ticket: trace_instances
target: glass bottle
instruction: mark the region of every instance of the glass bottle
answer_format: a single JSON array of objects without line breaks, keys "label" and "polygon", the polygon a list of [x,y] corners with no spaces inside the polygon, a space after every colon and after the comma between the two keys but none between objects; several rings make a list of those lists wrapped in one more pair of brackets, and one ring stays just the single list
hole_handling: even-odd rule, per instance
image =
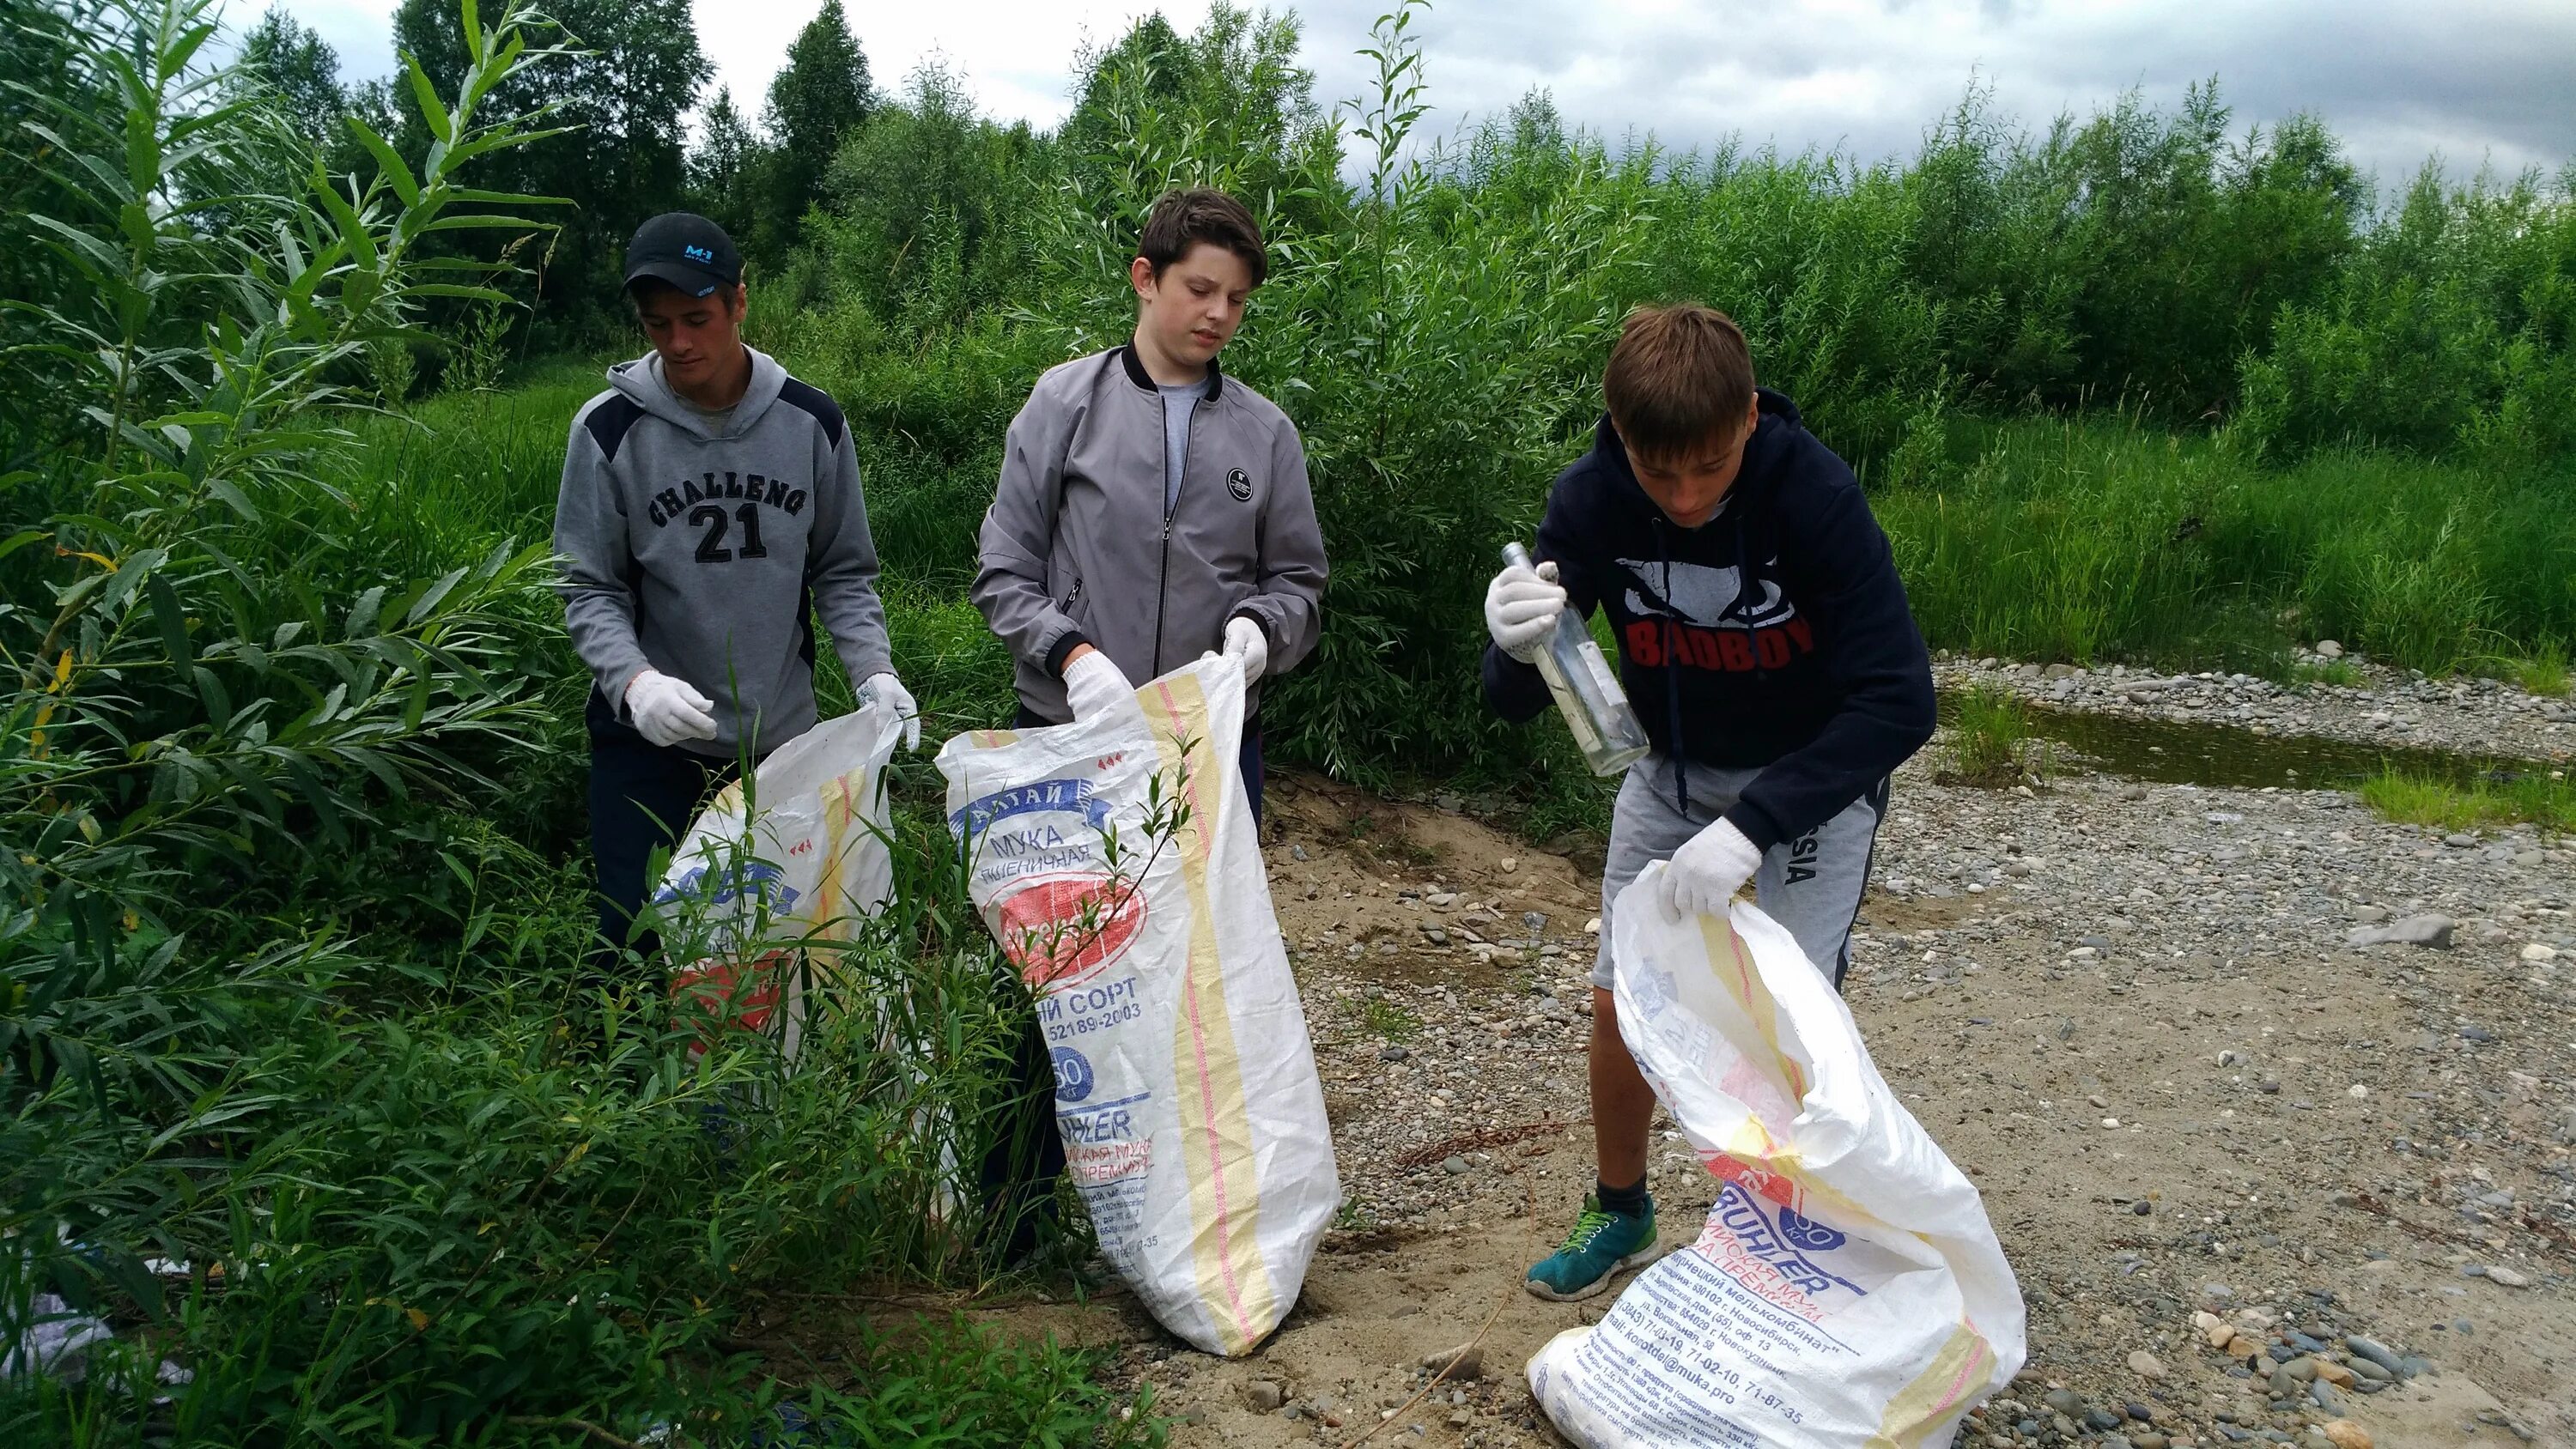
[{"label": "glass bottle", "polygon": [[[1563,611],[1552,636],[1535,661],[1590,768],[1598,776],[1616,775],[1649,752],[1650,744],[1614,673],[1583,619],[1569,606]],[[1506,565],[1534,569],[1530,554],[1519,542],[1506,543],[1501,554]]]}]

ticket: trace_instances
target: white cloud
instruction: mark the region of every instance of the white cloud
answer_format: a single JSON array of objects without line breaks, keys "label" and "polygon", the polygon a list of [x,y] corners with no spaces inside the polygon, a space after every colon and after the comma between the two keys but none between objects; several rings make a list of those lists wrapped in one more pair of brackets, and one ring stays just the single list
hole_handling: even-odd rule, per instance
[{"label": "white cloud", "polygon": [[[2154,104],[2173,105],[2189,83],[2217,75],[2241,125],[2316,110],[2386,185],[2402,180],[2434,149],[2462,171],[2487,161],[2507,173],[2532,164],[2553,171],[2576,155],[2576,6],[2557,0],[2280,0],[2219,6],[2165,0],[1582,0],[1450,0],[1415,23],[1427,43],[1433,133],[1507,106],[1533,87],[1549,88],[1565,117],[1613,136],[1651,131],[1671,150],[1705,150],[1729,134],[1792,151],[1841,146],[1869,158],[1912,151],[1925,127],[1951,110],[1974,75],[1992,87],[1998,108],[2036,129],[2063,110],[2083,114],[2134,87]],[[1105,42],[1154,9],[1185,30],[1203,19],[1207,0],[953,0],[928,6],[851,5],[851,18],[880,85],[895,87],[925,58],[945,57],[989,113],[1051,125],[1068,110],[1073,53],[1085,35]],[[723,82],[754,114],[786,47],[821,0],[695,0],[700,37]],[[1370,63],[1352,54],[1389,0],[1314,0],[1302,6],[1306,56],[1324,100],[1362,93]],[[346,75],[384,74],[393,64],[387,33],[396,0],[286,0],[287,8],[340,49]],[[237,20],[255,17],[260,0],[233,0]]]}]

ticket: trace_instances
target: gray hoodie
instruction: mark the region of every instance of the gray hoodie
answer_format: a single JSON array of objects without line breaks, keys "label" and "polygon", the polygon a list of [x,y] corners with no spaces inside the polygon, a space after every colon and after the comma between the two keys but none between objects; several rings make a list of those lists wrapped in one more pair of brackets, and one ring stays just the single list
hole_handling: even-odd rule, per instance
[{"label": "gray hoodie", "polygon": [[1235,616],[1253,619],[1267,635],[1269,677],[1291,670],[1311,651],[1320,631],[1319,606],[1327,569],[1299,434],[1284,412],[1252,389],[1211,369],[1208,390],[1193,406],[1178,494],[1168,495],[1164,399],[1128,346],[1053,367],[1041,377],[1008,432],[996,497],[982,526],[974,601],[1016,658],[1016,687],[1023,705],[1044,719],[1069,718],[1061,666],[1073,647],[1089,642],[1138,684],[1222,646],[1225,627]]},{"label": "gray hoodie", "polygon": [[750,349],[749,390],[728,416],[696,410],[669,389],[656,354],[616,365],[606,374],[612,387],[585,404],[571,425],[553,534],[569,633],[615,718],[628,722],[623,691],[648,666],[689,683],[714,700],[717,739],[684,743],[693,752],[731,759],[756,720],[755,758],[815,723],[813,618],[818,611],[853,684],[892,667],[883,610],[874,582],[878,569],[851,439],[840,409],[822,392],[793,378],[769,356]]}]

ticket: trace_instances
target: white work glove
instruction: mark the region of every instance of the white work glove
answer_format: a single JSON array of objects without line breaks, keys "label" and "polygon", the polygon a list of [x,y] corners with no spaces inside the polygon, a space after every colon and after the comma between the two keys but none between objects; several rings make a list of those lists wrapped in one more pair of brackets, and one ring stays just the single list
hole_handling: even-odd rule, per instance
[{"label": "white work glove", "polygon": [[919,748],[921,728],[918,706],[913,696],[894,673],[877,672],[861,683],[855,693],[862,704],[881,703],[893,710],[902,726],[905,750],[911,751]]},{"label": "white work glove", "polygon": [[1223,654],[1242,658],[1246,685],[1262,677],[1266,669],[1269,651],[1266,635],[1258,623],[1249,617],[1237,616],[1229,621],[1225,629]]},{"label": "white work glove", "polygon": [[1674,853],[1661,880],[1664,911],[1677,917],[1706,916],[1723,917],[1733,896],[1750,880],[1761,865],[1761,854],[1740,830],[1722,818],[1702,830]]},{"label": "white work glove", "polygon": [[1566,591],[1558,581],[1555,562],[1540,563],[1535,570],[1515,565],[1504,568],[1490,583],[1485,602],[1485,616],[1491,638],[1506,654],[1524,664],[1533,663],[1551,639],[1567,601]]},{"label": "white work glove", "polygon": [[1105,653],[1094,648],[1066,667],[1063,676],[1067,688],[1068,704],[1076,720],[1086,720],[1117,709],[1136,707],[1135,688],[1119,668]]},{"label": "white work glove", "polygon": [[686,682],[648,667],[631,680],[625,691],[625,706],[636,728],[651,744],[667,748],[684,739],[714,739],[718,728],[711,713],[712,701]]}]

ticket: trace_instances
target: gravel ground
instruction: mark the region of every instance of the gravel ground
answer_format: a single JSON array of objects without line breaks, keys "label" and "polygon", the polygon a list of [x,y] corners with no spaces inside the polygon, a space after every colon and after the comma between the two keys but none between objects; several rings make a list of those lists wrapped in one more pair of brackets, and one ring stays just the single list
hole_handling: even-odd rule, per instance
[{"label": "gravel ground", "polygon": [[[2576,1444],[2576,854],[2527,831],[2441,838],[2379,820],[2336,791],[2200,788],[2078,776],[2036,793],[1938,787],[1929,754],[1901,774],[1847,989],[1880,1068],[1936,1139],[1977,1181],[2031,1307],[2030,1368],[1962,1431],[1967,1445],[2352,1445]],[[1543,1304],[1516,1285],[1567,1224],[1591,1171],[1583,1069],[1598,860],[1536,850],[1457,811],[1381,801],[1306,777],[1273,785],[1272,888],[1306,1000],[1350,1202],[1288,1324],[1251,1358],[1227,1363],[1179,1348],[1120,1296],[1031,1311],[1026,1323],[1119,1344],[1186,1446],[1352,1442],[1397,1410],[1373,1444],[1550,1444],[1520,1375],[1530,1352],[1609,1303]],[[1688,1240],[1712,1197],[1706,1175],[1660,1119],[1654,1178],[1667,1244]],[[1422,1359],[1483,1329],[1480,1376],[1415,1403]],[[2443,944],[2364,944],[2376,932]]]},{"label": "gravel ground", "polygon": [[2360,743],[2558,761],[2576,756],[2576,699],[2532,694],[2516,684],[2490,679],[2431,679],[2338,653],[2332,661],[2310,650],[2300,661],[2314,668],[2340,662],[2361,678],[2354,688],[2318,682],[2285,686],[2244,674],[2163,674],[2115,665],[2092,669],[1946,657],[1935,660],[1936,679],[1945,691],[1983,685],[2005,688],[2036,703],[2092,713],[2180,722],[2236,725],[2261,733],[2309,735]]}]

